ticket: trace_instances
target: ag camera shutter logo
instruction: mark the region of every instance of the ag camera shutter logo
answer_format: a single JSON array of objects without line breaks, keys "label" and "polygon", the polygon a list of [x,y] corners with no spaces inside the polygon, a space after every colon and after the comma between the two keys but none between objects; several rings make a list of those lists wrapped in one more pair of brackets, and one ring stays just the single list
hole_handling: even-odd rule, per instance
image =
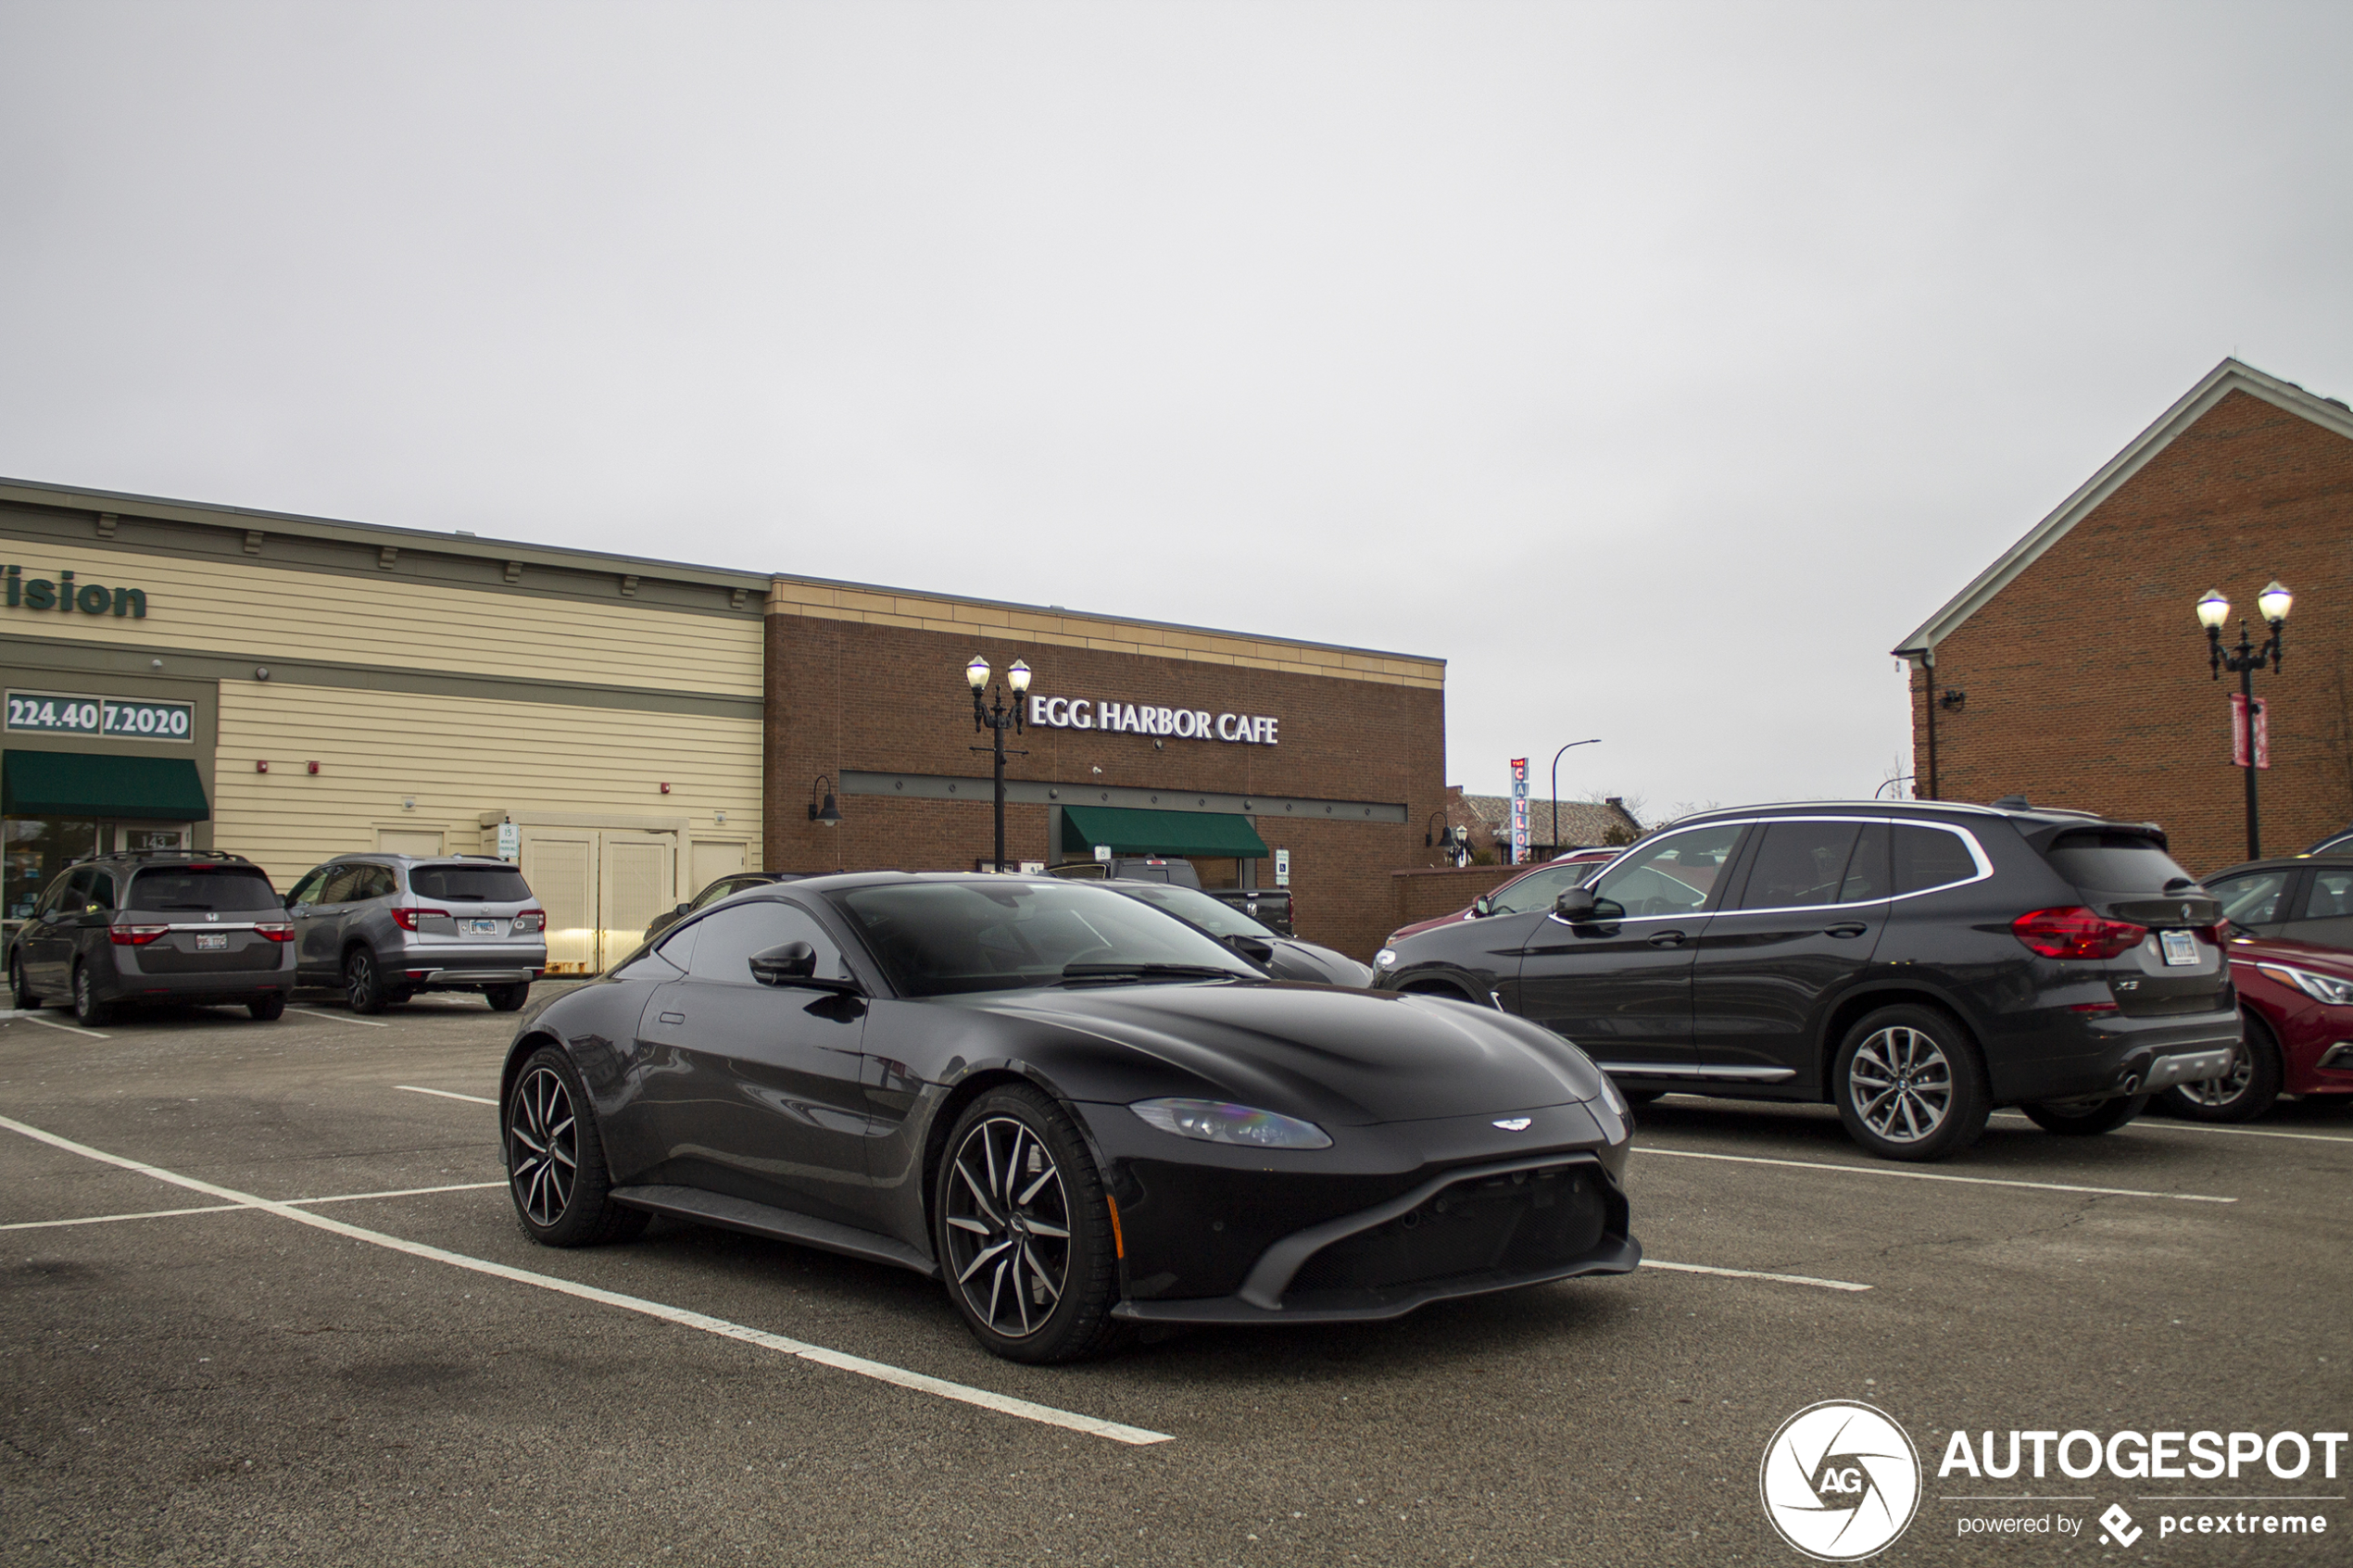
[{"label": "ag camera shutter logo", "polygon": [[1768,1520],[1790,1547],[1818,1561],[1843,1562],[1870,1558],[1895,1541],[1911,1523],[1920,1499],[1922,1469],[1919,1454],[1902,1427],[1876,1407],[1831,1399],[1805,1408],[1783,1423],[1768,1446],[1760,1468],[1760,1497]]}]

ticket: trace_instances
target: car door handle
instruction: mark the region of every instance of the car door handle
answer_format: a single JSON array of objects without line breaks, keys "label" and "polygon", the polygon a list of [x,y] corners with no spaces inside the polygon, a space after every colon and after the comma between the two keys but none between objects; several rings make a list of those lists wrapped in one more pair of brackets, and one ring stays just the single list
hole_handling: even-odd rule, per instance
[{"label": "car door handle", "polygon": [[1824,934],[1829,936],[1840,938],[1850,938],[1864,935],[1869,928],[1864,923],[1845,923],[1827,928]]},{"label": "car door handle", "polygon": [[1685,935],[1679,931],[1669,931],[1656,934],[1648,938],[1649,945],[1658,947],[1671,947],[1679,946],[1685,940]]},{"label": "car door handle", "polygon": [[683,1024],[686,1021],[685,1014],[676,1012],[663,1012],[659,1015],[659,1022],[667,1024]]}]

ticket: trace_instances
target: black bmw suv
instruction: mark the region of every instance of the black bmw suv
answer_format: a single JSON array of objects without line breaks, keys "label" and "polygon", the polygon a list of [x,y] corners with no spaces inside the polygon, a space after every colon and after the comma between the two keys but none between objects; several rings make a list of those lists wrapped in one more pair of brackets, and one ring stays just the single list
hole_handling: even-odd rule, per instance
[{"label": "black bmw suv", "polygon": [[1578,1043],[1639,1103],[1668,1092],[1834,1103],[1855,1141],[1886,1159],[1934,1160],[1969,1147],[1995,1106],[2016,1105],[2051,1132],[2099,1134],[2128,1123],[2157,1090],[2223,1075],[2241,1031],[2215,898],[2171,860],[2159,828],[2031,806],[1873,802],[1783,805],[1702,813],[1645,839],[1550,909],[1442,926],[1404,938],[1378,956],[1377,986],[1452,994],[1528,1016]]}]

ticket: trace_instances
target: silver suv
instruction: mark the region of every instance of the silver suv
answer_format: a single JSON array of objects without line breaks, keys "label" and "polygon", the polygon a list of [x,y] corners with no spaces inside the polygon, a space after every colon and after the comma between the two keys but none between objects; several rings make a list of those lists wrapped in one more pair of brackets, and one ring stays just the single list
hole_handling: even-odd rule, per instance
[{"label": "silver suv", "polygon": [[359,854],[339,857],[314,869],[298,881],[285,901],[296,933],[301,985],[341,988],[353,1010],[371,1014],[422,991],[481,991],[495,1010],[518,1011],[547,966],[546,914],[517,867],[491,857]]}]

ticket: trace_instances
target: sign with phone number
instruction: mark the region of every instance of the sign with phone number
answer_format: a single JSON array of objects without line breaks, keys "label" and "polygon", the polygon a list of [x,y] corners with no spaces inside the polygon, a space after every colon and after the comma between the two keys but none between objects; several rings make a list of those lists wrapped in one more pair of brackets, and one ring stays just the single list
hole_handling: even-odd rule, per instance
[{"label": "sign with phone number", "polygon": [[10,692],[6,694],[6,730],[188,743],[193,737],[193,704],[54,694]]}]

